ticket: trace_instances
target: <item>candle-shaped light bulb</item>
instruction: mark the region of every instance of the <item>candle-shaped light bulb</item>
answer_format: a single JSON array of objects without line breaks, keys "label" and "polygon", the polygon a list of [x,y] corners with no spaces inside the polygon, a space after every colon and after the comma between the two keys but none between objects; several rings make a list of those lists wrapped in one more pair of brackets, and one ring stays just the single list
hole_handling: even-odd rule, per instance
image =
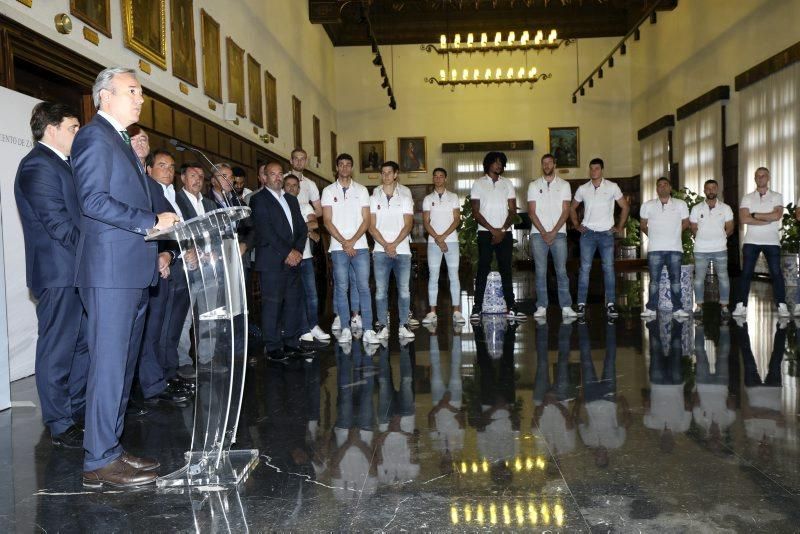
[{"label": "candle-shaped light bulb", "polygon": [[529,33],[526,29],[525,31],[523,31],[521,38],[521,44],[525,44],[529,41],[530,35],[529,37]]},{"label": "candle-shaped light bulb", "polygon": [[499,46],[502,39],[501,33],[500,32],[496,32],[494,42],[494,46]]},{"label": "candle-shaped light bulb", "polygon": [[457,33],[454,37],[454,39],[453,44],[455,48],[460,48],[461,38],[460,34]]},{"label": "candle-shaped light bulb", "polygon": [[510,46],[514,44],[515,38],[515,32],[511,31],[508,36],[508,45]]},{"label": "candle-shaped light bulb", "polygon": [[442,34],[440,37],[440,46],[442,49],[446,49],[447,45],[447,40],[446,35]]},{"label": "candle-shaped light bulb", "polygon": [[496,70],[495,76],[498,80],[502,78],[502,71],[500,67],[499,66]]},{"label": "candle-shaped light bulb", "polygon": [[532,78],[537,74],[537,70],[536,67],[532,67],[529,72],[529,77]]},{"label": "candle-shaped light bulb", "polygon": [[513,67],[510,67],[507,72],[507,77],[508,79],[512,79],[514,76],[514,71]]},{"label": "candle-shaped light bulb", "polygon": [[446,71],[443,69],[441,69],[440,72],[440,79],[442,80],[446,80]]},{"label": "candle-shaped light bulb", "polygon": [[517,77],[520,78],[524,78],[525,76],[525,69],[524,67],[520,67]]},{"label": "candle-shaped light bulb", "polygon": [[464,80],[468,80],[469,78],[469,73],[468,69],[463,69],[462,75],[462,79]]},{"label": "candle-shaped light bulb", "polygon": [[475,68],[473,72],[473,79],[477,80],[478,79],[479,79],[480,74],[479,69]]},{"label": "candle-shaped light bulb", "polygon": [[456,80],[457,78],[457,73],[456,69],[452,69],[451,74],[451,80]]},{"label": "candle-shaped light bulb", "polygon": [[467,39],[467,43],[468,47],[472,47],[474,42],[474,37],[473,33],[468,33]]},{"label": "candle-shaped light bulb", "polygon": [[484,76],[486,80],[487,79],[491,79],[492,75],[491,69],[489,68],[487,68]]},{"label": "candle-shaped light bulb", "polygon": [[484,31],[481,35],[481,46],[484,47],[487,45],[488,39],[487,35]]}]

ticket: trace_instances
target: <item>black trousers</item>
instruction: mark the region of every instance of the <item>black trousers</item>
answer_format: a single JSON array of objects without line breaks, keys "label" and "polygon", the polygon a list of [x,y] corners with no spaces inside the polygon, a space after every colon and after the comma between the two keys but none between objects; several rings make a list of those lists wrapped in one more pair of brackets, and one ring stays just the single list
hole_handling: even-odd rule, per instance
[{"label": "black trousers", "polygon": [[260,271],[260,275],[262,310],[262,332],[266,351],[280,350],[285,347],[298,347],[301,333],[301,314],[305,312],[305,306],[304,297],[299,266],[291,268],[287,266],[279,271]]},{"label": "black trousers", "polygon": [[476,306],[482,306],[483,302],[487,279],[491,266],[492,255],[496,256],[499,272],[501,276],[504,299],[508,308],[514,307],[515,301],[512,282],[512,268],[513,238],[511,232],[506,232],[502,241],[496,245],[491,243],[491,233],[487,231],[477,231],[478,253],[479,257],[475,285],[474,302]]}]

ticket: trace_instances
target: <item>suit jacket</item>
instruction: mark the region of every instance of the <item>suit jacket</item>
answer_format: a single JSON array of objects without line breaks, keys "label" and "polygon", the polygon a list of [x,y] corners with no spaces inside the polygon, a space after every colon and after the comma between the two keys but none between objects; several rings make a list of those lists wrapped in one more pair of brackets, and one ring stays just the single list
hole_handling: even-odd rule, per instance
[{"label": "suit jacket", "polygon": [[37,142],[34,147],[21,161],[16,175],[14,189],[16,201],[22,224],[25,246],[27,286],[32,289],[73,286],[75,277],[75,257],[80,236],[80,209],[70,166],[49,148]]},{"label": "suit jacket", "polygon": [[[189,220],[197,217],[198,215],[193,205],[186,196],[187,192],[181,190],[176,192],[176,201],[181,211],[184,220]],[[204,196],[201,196],[202,204],[206,212],[218,209],[219,206],[213,201]]]},{"label": "suit jacket", "polygon": [[[175,213],[175,209],[166,197],[162,185],[154,179],[148,176],[147,182],[152,200],[152,207],[156,214],[166,212]],[[177,257],[179,250],[178,242],[175,240],[158,240],[158,252],[171,251]]]},{"label": "suit jacket", "polygon": [[284,262],[291,250],[303,251],[308,232],[306,223],[302,217],[299,204],[296,198],[291,195],[283,195],[289,205],[292,218],[292,226],[290,226],[283,209],[273,194],[268,189],[264,189],[252,196],[250,200],[251,218],[255,232],[253,243],[256,251],[255,270],[276,272],[289,268]]},{"label": "suit jacket", "polygon": [[99,114],[78,131],[72,146],[73,173],[82,214],[80,239],[77,252],[75,286],[80,287],[107,288],[144,288],[158,282],[157,243],[144,241],[147,231],[154,226],[156,218],[147,178],[134,153],[111,124]]}]

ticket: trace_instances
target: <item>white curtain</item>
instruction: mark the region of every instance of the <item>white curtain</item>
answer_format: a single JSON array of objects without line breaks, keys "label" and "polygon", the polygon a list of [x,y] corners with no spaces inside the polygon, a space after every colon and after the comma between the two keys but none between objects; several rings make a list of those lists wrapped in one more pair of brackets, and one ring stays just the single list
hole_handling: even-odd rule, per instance
[{"label": "white curtain", "polygon": [[[484,175],[483,162],[486,152],[449,152],[443,154],[444,167],[447,171],[450,187],[459,197],[461,201],[469,194],[474,181]],[[533,152],[528,150],[504,151],[508,160],[503,176],[507,178],[514,184],[517,194],[517,205],[520,210],[526,210],[527,187],[531,180],[537,178],[540,174],[539,169],[534,169]]]},{"label": "white curtain", "polygon": [[[641,175],[641,204],[656,197],[656,182],[661,177],[669,177],[669,129],[665,128],[640,141],[642,166]],[[642,234],[642,257],[646,257],[648,241],[646,235]]]},{"label": "white curtain", "polygon": [[698,194],[702,194],[703,184],[707,179],[716,179],[720,184],[720,195],[724,186],[722,176],[722,103],[718,102],[679,121],[676,130],[676,151],[679,164],[680,184]]},{"label": "white curtain", "polygon": [[785,204],[797,201],[797,181],[800,176],[800,136],[797,131],[800,124],[800,63],[796,63],[742,90],[740,97],[740,108],[739,181],[741,195],[754,190],[754,173],[757,168],[763,166],[771,171],[771,189],[783,194]]}]

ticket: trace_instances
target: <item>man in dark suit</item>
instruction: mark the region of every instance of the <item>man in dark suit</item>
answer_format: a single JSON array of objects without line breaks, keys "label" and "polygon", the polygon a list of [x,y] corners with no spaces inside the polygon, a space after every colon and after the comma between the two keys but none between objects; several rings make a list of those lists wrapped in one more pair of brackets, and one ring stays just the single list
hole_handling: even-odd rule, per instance
[{"label": "man in dark suit", "polygon": [[279,163],[269,163],[266,168],[266,187],[250,198],[251,217],[255,231],[254,245],[256,250],[255,269],[260,273],[262,306],[262,330],[268,358],[273,361],[284,361],[290,357],[305,357],[314,353],[300,348],[301,323],[300,316],[303,311],[303,296],[300,278],[300,265],[307,235],[307,227],[296,198],[283,192],[283,170]]},{"label": "man in dark suit", "polygon": [[79,124],[76,113],[63,104],[44,102],[34,107],[30,123],[35,146],[20,163],[15,181],[15,197],[22,224],[25,243],[27,285],[37,302],[38,336],[35,361],[36,381],[44,424],[48,427],[53,444],[70,448],[83,448],[83,431],[82,427],[89,356],[85,338],[86,318],[79,294],[74,286],[75,256],[80,235],[80,210],[68,158]]},{"label": "man in dark suit", "polygon": [[72,149],[73,170],[78,197],[82,212],[80,240],[78,244],[75,281],[88,316],[87,334],[90,357],[88,378],[84,447],[85,451],[83,481],[87,487],[131,487],[149,483],[157,479],[158,461],[133,456],[124,451],[119,441],[142,336],[150,286],[158,281],[157,243],[143,240],[150,229],[166,229],[180,220],[174,213],[155,213],[143,169],[132,149],[126,127],[138,120],[143,101],[141,86],[134,70],[115,67],[103,70],[96,78],[91,95],[99,113],[76,136]]}]

